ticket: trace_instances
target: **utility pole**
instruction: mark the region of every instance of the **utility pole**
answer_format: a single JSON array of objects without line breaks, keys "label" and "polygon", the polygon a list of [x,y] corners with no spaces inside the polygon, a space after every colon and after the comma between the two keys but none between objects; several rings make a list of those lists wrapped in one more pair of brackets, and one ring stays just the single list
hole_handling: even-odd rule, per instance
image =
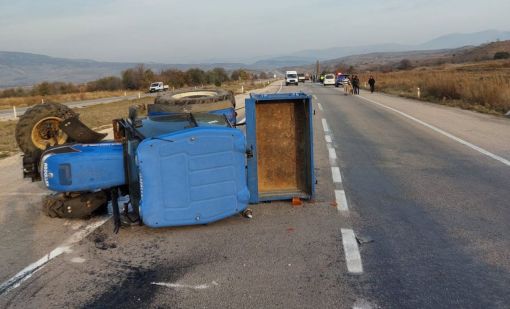
[{"label": "utility pole", "polygon": [[314,81],[316,82],[320,80],[320,64],[318,59],[316,62],[316,72]]}]

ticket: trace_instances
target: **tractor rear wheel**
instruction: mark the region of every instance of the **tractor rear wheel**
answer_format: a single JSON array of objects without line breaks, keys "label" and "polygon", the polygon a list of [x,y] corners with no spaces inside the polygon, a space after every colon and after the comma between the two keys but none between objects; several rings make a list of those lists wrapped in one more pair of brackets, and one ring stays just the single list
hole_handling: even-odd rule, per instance
[{"label": "tractor rear wheel", "polygon": [[46,149],[48,147],[63,144],[68,140],[68,136],[59,128],[60,123],[67,118],[78,116],[73,110],[64,105],[56,103],[42,103],[34,106],[28,109],[20,118],[17,124],[15,132],[15,138],[20,149],[27,154]]},{"label": "tractor rear wheel", "polygon": [[195,90],[189,90],[173,91],[157,97],[153,103],[171,106],[172,112],[204,112],[235,107],[235,98],[232,92],[220,89],[199,89]]}]

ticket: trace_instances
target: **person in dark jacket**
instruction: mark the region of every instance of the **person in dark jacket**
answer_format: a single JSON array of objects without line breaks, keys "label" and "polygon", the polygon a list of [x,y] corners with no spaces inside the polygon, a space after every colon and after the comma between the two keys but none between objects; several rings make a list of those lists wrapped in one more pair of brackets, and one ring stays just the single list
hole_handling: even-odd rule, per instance
[{"label": "person in dark jacket", "polygon": [[371,93],[373,93],[375,90],[375,82],[376,82],[373,76],[370,76],[369,80],[368,81],[368,85],[369,83]]},{"label": "person in dark jacket", "polygon": [[359,94],[359,79],[357,75],[356,75],[354,76],[353,77],[353,82],[352,80],[353,86],[353,91],[355,95],[358,94]]}]

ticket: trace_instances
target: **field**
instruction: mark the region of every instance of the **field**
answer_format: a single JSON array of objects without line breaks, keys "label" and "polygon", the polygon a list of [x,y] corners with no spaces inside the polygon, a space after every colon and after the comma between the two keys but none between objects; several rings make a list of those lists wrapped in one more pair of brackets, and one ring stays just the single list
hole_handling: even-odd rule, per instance
[{"label": "field", "polygon": [[65,102],[85,100],[114,97],[126,95],[131,95],[137,93],[137,91],[125,91],[101,91],[91,92],[75,93],[54,95],[42,96],[11,97],[9,98],[0,98],[0,109],[5,109],[10,108],[13,106],[20,107],[24,107],[36,104],[41,103],[43,99],[47,102],[55,102],[60,103]]},{"label": "field", "polygon": [[[124,117],[128,117],[128,110],[129,106],[137,104],[145,104],[152,103],[153,98],[144,98],[137,100],[126,100],[113,103],[96,105],[74,110],[80,114],[80,119],[91,128],[100,128],[103,126],[107,126],[111,125],[112,119]],[[14,136],[15,129],[17,121],[13,120],[7,121],[0,121],[0,158],[9,156],[19,151]]]},{"label": "field", "polygon": [[[136,94],[140,91],[128,91],[121,90],[117,91],[102,91],[88,92],[64,94],[55,95],[39,96],[12,97],[6,98],[0,98],[0,109],[9,109],[14,106],[19,107],[24,107],[34,105],[42,102],[43,98],[45,102],[54,102],[58,103],[105,98]],[[267,81],[259,80],[257,81],[233,81],[224,83],[220,88],[230,90],[237,94],[241,92],[242,86],[244,91],[248,91],[262,87],[266,85]]]},{"label": "field", "polygon": [[[454,106],[486,113],[499,114],[504,114],[510,111],[510,60],[500,60],[498,61],[487,61],[464,64],[449,64],[438,66],[416,68],[411,70],[382,73],[372,73],[376,80],[376,89],[380,91],[405,97],[418,98],[418,87],[420,91],[420,99],[427,101]],[[371,73],[360,74],[360,79],[364,85]]]}]

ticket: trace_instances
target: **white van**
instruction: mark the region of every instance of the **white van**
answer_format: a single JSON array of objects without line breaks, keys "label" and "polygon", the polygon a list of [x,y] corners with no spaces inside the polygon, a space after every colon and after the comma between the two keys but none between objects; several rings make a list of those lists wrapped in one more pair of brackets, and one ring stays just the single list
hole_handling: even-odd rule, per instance
[{"label": "white van", "polygon": [[324,86],[331,85],[335,85],[335,75],[333,74],[326,74],[324,78],[323,83]]},{"label": "white van", "polygon": [[298,85],[299,81],[298,80],[298,76],[297,71],[286,71],[285,78],[285,82],[286,86],[293,84]]}]

